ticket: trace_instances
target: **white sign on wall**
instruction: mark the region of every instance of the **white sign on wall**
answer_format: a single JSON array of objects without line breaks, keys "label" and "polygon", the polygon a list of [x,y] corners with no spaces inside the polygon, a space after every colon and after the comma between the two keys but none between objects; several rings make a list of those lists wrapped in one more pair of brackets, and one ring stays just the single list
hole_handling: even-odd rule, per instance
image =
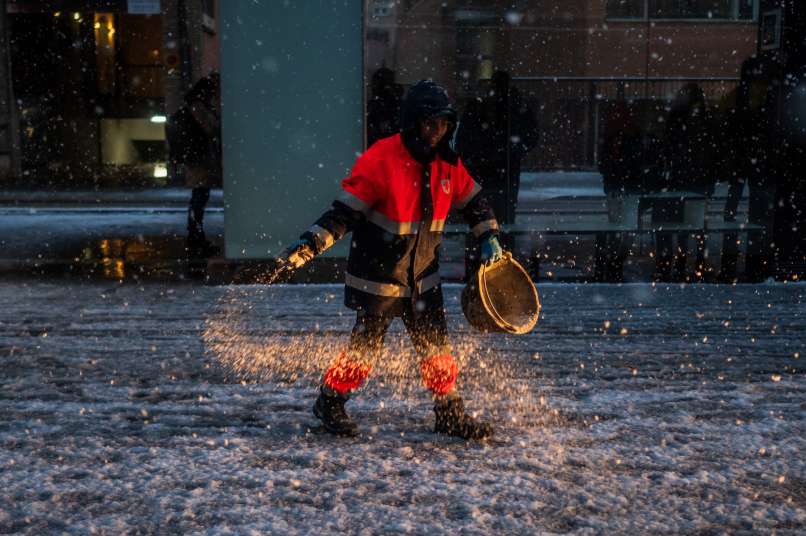
[{"label": "white sign on wall", "polygon": [[128,14],[152,15],[161,13],[160,0],[127,0]]}]

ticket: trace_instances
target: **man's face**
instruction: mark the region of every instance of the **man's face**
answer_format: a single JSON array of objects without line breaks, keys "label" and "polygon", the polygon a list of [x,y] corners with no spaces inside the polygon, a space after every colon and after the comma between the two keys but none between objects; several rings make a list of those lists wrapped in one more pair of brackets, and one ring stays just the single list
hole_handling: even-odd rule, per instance
[{"label": "man's face", "polygon": [[445,135],[450,127],[450,121],[444,117],[431,117],[420,122],[420,138],[426,142],[431,147],[435,147]]}]

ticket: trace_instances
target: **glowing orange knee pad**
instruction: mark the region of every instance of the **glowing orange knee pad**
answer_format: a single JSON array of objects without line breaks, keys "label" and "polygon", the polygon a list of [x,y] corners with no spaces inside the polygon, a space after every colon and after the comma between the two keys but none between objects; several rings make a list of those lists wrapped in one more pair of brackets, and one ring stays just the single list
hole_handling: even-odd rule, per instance
[{"label": "glowing orange knee pad", "polygon": [[421,376],[424,384],[434,395],[443,395],[448,393],[454,388],[458,374],[458,367],[453,357],[449,354],[433,355],[421,361]]},{"label": "glowing orange knee pad", "polygon": [[326,373],[324,379],[324,384],[340,394],[345,394],[359,387],[367,378],[371,370],[371,365],[354,361],[349,358],[345,352],[342,352],[333,364],[329,368]]}]

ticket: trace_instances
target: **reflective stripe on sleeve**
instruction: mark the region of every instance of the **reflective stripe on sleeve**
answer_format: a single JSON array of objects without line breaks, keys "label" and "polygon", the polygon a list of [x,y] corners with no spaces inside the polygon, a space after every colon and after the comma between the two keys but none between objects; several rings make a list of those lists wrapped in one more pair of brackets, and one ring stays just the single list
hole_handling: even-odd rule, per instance
[{"label": "reflective stripe on sleeve", "polygon": [[366,214],[370,209],[369,205],[359,198],[350,192],[342,190],[341,194],[337,197],[337,201],[342,203],[355,210]]},{"label": "reflective stripe on sleeve", "polygon": [[444,230],[445,224],[446,223],[444,219],[439,219],[441,220],[432,220],[430,228],[431,233],[432,232],[441,232]]},{"label": "reflective stripe on sleeve", "polygon": [[460,210],[464,209],[467,205],[481,190],[480,185],[473,180],[473,187],[471,190],[471,192],[461,199],[457,199],[454,204],[455,207]]},{"label": "reflective stripe on sleeve", "polygon": [[324,244],[322,249],[320,252],[325,250],[331,247],[335,242],[335,238],[331,232],[324,228],[318,225],[313,225],[308,231],[315,236],[317,240],[322,242]]},{"label": "reflective stripe on sleeve", "polygon": [[472,227],[473,234],[477,237],[489,230],[496,230],[499,228],[496,220],[492,219],[493,220],[486,220],[479,223]]}]

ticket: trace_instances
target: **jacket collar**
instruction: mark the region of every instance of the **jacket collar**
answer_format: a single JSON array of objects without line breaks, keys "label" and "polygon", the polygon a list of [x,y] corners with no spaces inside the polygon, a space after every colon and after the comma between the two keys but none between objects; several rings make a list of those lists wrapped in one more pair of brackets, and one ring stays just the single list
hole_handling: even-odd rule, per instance
[{"label": "jacket collar", "polygon": [[426,165],[433,161],[436,155],[435,149],[431,147],[416,134],[415,130],[410,129],[405,131],[401,135],[402,143],[408,152],[416,161],[422,165]]},{"label": "jacket collar", "polygon": [[401,140],[408,153],[421,165],[426,165],[433,161],[438,156],[447,163],[454,165],[458,162],[458,155],[451,149],[449,136],[447,133],[443,140],[434,148],[431,147],[426,143],[416,134],[414,130],[408,130],[401,133]]}]

